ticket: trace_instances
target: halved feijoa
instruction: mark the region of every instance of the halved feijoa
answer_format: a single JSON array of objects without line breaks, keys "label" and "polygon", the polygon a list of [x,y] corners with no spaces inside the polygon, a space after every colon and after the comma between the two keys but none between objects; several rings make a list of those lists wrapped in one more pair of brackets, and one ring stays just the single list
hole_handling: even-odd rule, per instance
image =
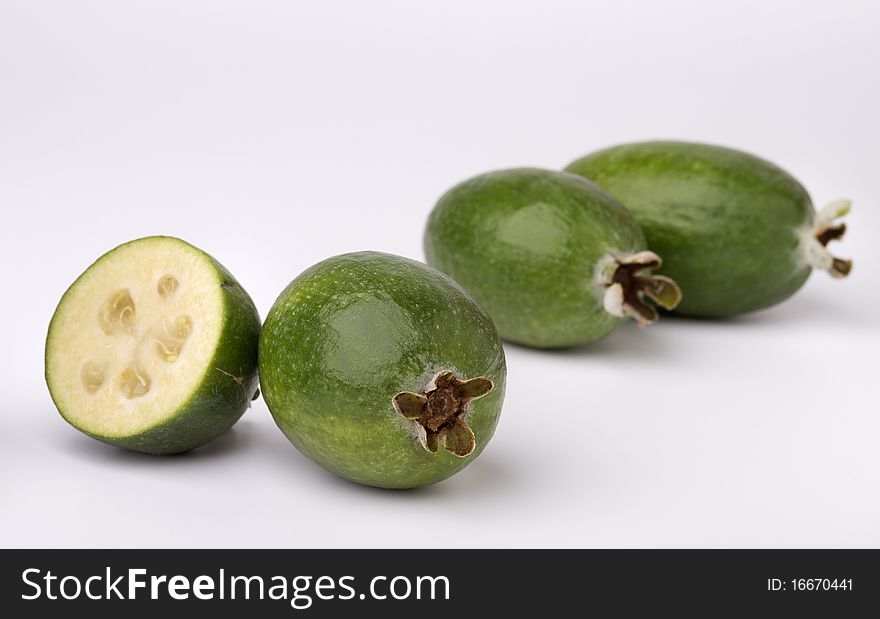
[{"label": "halved feijoa", "polygon": [[228,430],[244,412],[257,392],[257,353],[260,319],[251,299],[229,272],[208,254],[177,238],[147,237],[121,245],[102,256],[81,275],[65,293],[52,318],[46,344],[45,373],[51,396],[62,416],[74,427],[94,438],[132,450],[156,454],[184,452],[206,444]]},{"label": "halved feijoa", "polygon": [[732,315],[768,307],[788,298],[802,286],[815,267],[840,278],[851,272],[851,261],[832,256],[826,244],[843,236],[846,225],[835,221],[849,211],[849,200],[835,200],[816,214],[809,194],[797,180],[776,165],[745,152],[713,145],[670,141],[655,141],[621,145],[595,152],[571,163],[566,169],[592,180],[620,201],[635,216],[645,232],[650,249],[664,256],[662,272],[680,284],[684,297],[676,312],[695,316],[712,317]]},{"label": "halved feijoa", "polygon": [[429,266],[397,256],[374,252],[359,252],[333,257],[318,263],[295,278],[281,294],[267,316],[260,339],[260,379],[265,400],[279,428],[302,453],[335,474],[359,483],[386,488],[412,488],[440,481],[463,469],[481,453],[493,434],[501,410],[506,372],[504,353],[492,321],[454,281]]}]

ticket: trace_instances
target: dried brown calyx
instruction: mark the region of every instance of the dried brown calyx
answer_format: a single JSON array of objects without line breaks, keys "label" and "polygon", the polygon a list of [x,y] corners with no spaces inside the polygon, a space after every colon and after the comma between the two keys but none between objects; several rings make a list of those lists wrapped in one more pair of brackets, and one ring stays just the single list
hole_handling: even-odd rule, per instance
[{"label": "dried brown calyx", "polygon": [[488,394],[493,388],[492,380],[484,376],[462,381],[449,371],[442,371],[434,378],[423,393],[403,392],[396,394],[392,401],[395,410],[405,418],[415,423],[420,441],[424,448],[431,453],[437,453],[441,440],[447,451],[458,457],[466,457],[474,451],[476,446],[474,433],[464,418],[469,409],[469,403]]},{"label": "dried brown calyx", "polygon": [[632,316],[642,326],[656,321],[659,316],[658,311],[651,302],[669,310],[674,309],[681,300],[682,294],[676,283],[668,277],[648,273],[644,271],[659,268],[662,262],[659,256],[648,250],[624,257],[609,257],[600,269],[600,278],[605,288],[603,303],[605,310],[614,316],[621,317]]},{"label": "dried brown calyx", "polygon": [[807,263],[814,268],[825,270],[834,277],[839,278],[846,277],[852,269],[852,261],[848,259],[841,259],[833,256],[827,248],[829,242],[843,238],[846,231],[846,224],[835,221],[850,212],[851,204],[849,200],[842,199],[833,201],[824,207],[817,213],[808,237],[804,240],[805,256]]}]

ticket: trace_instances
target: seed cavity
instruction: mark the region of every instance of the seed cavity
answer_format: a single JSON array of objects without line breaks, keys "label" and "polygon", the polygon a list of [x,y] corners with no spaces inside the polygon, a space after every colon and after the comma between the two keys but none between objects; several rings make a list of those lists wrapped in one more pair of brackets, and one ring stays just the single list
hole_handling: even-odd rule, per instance
[{"label": "seed cavity", "polygon": [[126,334],[131,335],[134,331],[136,316],[135,304],[127,288],[116,292],[108,298],[99,310],[98,321],[100,327],[105,334],[109,335]]},{"label": "seed cavity", "polygon": [[81,382],[88,393],[92,394],[96,393],[105,382],[106,366],[90,361],[86,361],[81,368]]},{"label": "seed cavity", "polygon": [[128,399],[132,399],[144,396],[149,392],[151,384],[151,378],[144,368],[133,362],[120,374],[119,379],[120,390]]},{"label": "seed cavity", "polygon": [[184,314],[177,317],[173,324],[173,329],[171,332],[172,337],[182,341],[186,339],[190,335],[193,325],[193,321],[189,316]]},{"label": "seed cavity", "polygon": [[157,290],[159,295],[164,298],[171,296],[177,290],[179,283],[177,279],[170,275],[164,275],[157,281]]},{"label": "seed cavity", "polygon": [[163,333],[156,335],[156,351],[163,360],[169,363],[175,362],[179,357],[185,341],[191,333],[193,324],[192,319],[186,314],[178,316],[173,322],[163,321]]}]

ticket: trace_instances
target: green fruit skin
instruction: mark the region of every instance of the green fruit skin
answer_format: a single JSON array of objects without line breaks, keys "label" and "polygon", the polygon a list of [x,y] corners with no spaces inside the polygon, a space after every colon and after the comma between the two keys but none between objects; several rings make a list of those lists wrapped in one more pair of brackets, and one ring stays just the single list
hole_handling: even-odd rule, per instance
[{"label": "green fruit skin", "polygon": [[647,236],[649,247],[663,258],[661,273],[673,278],[682,290],[683,298],[675,312],[692,316],[723,317],[771,306],[793,295],[807,279],[812,270],[801,254],[798,233],[812,222],[814,211],[809,194],[795,178],[773,164],[743,152],[711,145],[666,141],[657,141],[616,146],[578,159],[565,169],[596,182],[632,211]]},{"label": "green fruit skin", "polygon": [[600,339],[623,323],[603,308],[603,289],[595,280],[598,262],[610,254],[621,257],[646,249],[645,237],[632,216],[614,199],[592,183],[572,174],[538,169],[509,169],[483,174],[459,184],[442,196],[430,215],[424,237],[424,248],[428,263],[457,280],[492,317],[503,339],[540,348],[566,347]]},{"label": "green fruit skin", "polygon": [[[135,240],[115,248],[98,259],[97,263],[127,245],[158,239],[169,239],[188,245],[210,260],[217,271],[218,285],[223,289],[224,303],[223,324],[218,347],[198,388],[176,414],[147,431],[127,437],[113,437],[84,432],[97,440],[134,451],[157,455],[169,455],[187,452],[209,443],[228,431],[240,418],[258,393],[258,348],[260,328],[260,317],[252,299],[228,270],[208,254],[175,237],[155,236]],[[46,351],[52,338],[53,326],[50,322]],[[56,398],[52,396],[61,415],[69,422]],[[47,373],[46,379],[51,394],[51,382]],[[76,281],[64,295],[76,286]]]},{"label": "green fruit skin", "polygon": [[[505,388],[506,368],[503,350],[492,321],[454,281],[424,264],[396,256],[374,252],[358,252],[330,258],[306,270],[286,287],[268,314],[260,339],[261,388],[264,398],[278,426],[298,450],[328,470],[353,482],[385,488],[411,488],[438,482],[458,472],[476,458],[492,437],[501,409]],[[463,378],[487,376],[495,386],[486,396],[472,401],[466,419],[476,436],[476,450],[464,459],[453,455],[441,446],[437,453],[429,453],[416,438],[413,424],[395,411],[391,398],[403,391],[419,392],[441,370],[452,370]]]}]

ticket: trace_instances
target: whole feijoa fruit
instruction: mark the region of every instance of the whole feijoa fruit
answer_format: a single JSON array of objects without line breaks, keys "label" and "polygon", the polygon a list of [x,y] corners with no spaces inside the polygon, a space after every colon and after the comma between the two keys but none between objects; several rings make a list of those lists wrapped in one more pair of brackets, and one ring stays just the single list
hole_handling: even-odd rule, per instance
[{"label": "whole feijoa fruit", "polygon": [[304,271],[282,292],[266,319],[260,339],[260,379],[264,398],[278,426],[298,450],[328,470],[353,482],[385,488],[410,488],[438,482],[463,469],[478,456],[494,433],[504,395],[505,367],[504,352],[492,321],[454,281],[423,263],[383,253],[359,252],[329,258]]},{"label": "whole feijoa fruit", "polygon": [[128,242],[101,256],[65,292],[51,320],[46,344],[45,373],[51,396],[62,416],[76,428],[94,438],[132,450],[154,454],[180,453],[202,446],[224,433],[238,420],[258,392],[257,355],[260,321],[255,305],[233,276],[212,257],[178,238],[154,236]]},{"label": "whole feijoa fruit", "polygon": [[683,299],[676,311],[683,314],[708,317],[727,316],[771,306],[791,296],[801,287],[815,267],[839,277],[848,275],[852,262],[833,257],[826,248],[827,242],[843,237],[845,226],[834,221],[849,212],[849,201],[836,200],[816,214],[809,194],[797,180],[774,164],[740,151],[711,145],[668,141],[655,141],[617,146],[588,155],[570,164],[566,169],[590,179],[613,195],[634,214],[645,232],[649,247],[664,257],[663,272],[682,287]]},{"label": "whole feijoa fruit", "polygon": [[566,347],[602,338],[619,326],[625,316],[635,317],[642,325],[656,320],[658,312],[648,300],[673,308],[681,296],[673,280],[648,273],[662,264],[658,255],[648,251],[643,233],[635,220],[616,200],[589,181],[572,174],[538,169],[509,169],[481,175],[457,185],[442,196],[429,217],[423,241],[428,263],[457,280],[492,317],[503,339],[536,347]]}]

